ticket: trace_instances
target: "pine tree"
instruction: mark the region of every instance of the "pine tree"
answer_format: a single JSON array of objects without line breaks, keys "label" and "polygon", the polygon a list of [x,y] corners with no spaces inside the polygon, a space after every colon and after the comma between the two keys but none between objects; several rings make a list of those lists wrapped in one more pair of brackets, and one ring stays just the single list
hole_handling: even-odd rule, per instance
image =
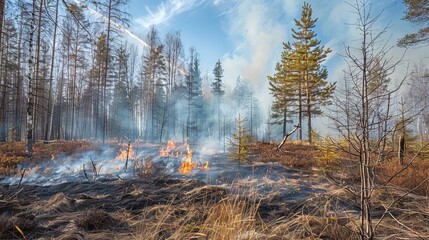
[{"label": "pine tree", "polygon": [[198,134],[200,130],[202,121],[203,98],[202,87],[202,81],[200,69],[200,64],[198,55],[193,47],[190,51],[190,61],[188,65],[188,71],[185,77],[185,82],[186,90],[185,97],[187,104],[187,109],[186,132],[186,137],[192,142],[198,139]]},{"label": "pine tree", "polygon": [[[312,8],[308,3],[304,3],[300,20],[295,19],[295,24],[298,30],[292,29],[292,36],[296,41],[292,43],[285,43],[281,63],[276,66],[276,76],[269,78],[272,93],[276,96],[276,101],[273,110],[278,113],[280,109],[283,109],[283,114],[287,113],[285,110],[289,101],[296,102],[298,114],[299,127],[305,114],[307,118],[307,133],[309,142],[312,142],[311,136],[312,128],[311,119],[315,116],[321,114],[320,105],[329,104],[329,100],[332,96],[335,89],[335,83],[329,83],[326,79],[328,74],[326,68],[322,67],[321,63],[326,59],[327,55],[331,50],[320,46],[320,42],[317,38],[313,30],[318,19],[312,19]],[[300,130],[299,138],[302,139],[302,134]],[[294,93],[297,99],[290,96]],[[286,121],[284,117],[284,126]]]},{"label": "pine tree", "polygon": [[212,92],[216,99],[216,106],[218,129],[218,135],[219,141],[221,138],[221,122],[220,118],[221,114],[220,109],[221,102],[221,98],[224,94],[222,78],[223,76],[223,68],[222,68],[220,60],[219,59],[216,63],[214,70],[213,68],[213,73],[215,78],[211,85],[212,89]]},{"label": "pine tree", "polygon": [[246,162],[248,158],[251,139],[251,137],[248,130],[244,127],[245,123],[247,120],[246,118],[242,119],[240,114],[237,116],[239,117],[235,119],[236,124],[236,128],[235,131],[232,136],[232,139],[229,139],[228,145],[232,148],[229,152],[232,156],[228,159],[234,160],[238,160],[240,162]]},{"label": "pine tree", "polygon": [[408,8],[404,19],[412,23],[417,26],[421,27],[417,33],[407,34],[403,38],[399,40],[398,45],[404,47],[418,45],[429,44],[429,1],[425,0],[404,0],[404,2]]},{"label": "pine tree", "polygon": [[[282,124],[283,138],[287,133],[287,123],[292,123],[291,117],[297,113],[302,112],[302,106],[296,103],[303,102],[299,100],[301,97],[299,85],[297,84],[298,78],[295,70],[291,67],[294,60],[291,51],[290,45],[286,44],[283,44],[283,49],[281,62],[276,64],[275,72],[274,76],[268,76],[269,88],[274,98],[273,104],[271,108],[272,112],[271,116],[274,124]],[[299,115],[298,123],[301,123],[301,115]],[[299,138],[302,139],[302,134],[299,134]]]}]

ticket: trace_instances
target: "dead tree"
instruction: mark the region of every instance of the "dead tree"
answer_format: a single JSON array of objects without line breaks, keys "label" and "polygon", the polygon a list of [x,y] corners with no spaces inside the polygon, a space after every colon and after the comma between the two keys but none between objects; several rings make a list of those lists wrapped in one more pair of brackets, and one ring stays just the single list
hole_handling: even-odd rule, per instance
[{"label": "dead tree", "polygon": [[299,125],[295,125],[293,129],[287,134],[284,137],[281,143],[276,147],[277,151],[280,151],[281,148],[285,143],[289,136],[291,136],[296,130],[301,129],[300,125],[298,124]]},{"label": "dead tree", "polygon": [[[331,117],[340,133],[341,139],[334,144],[355,161],[360,175],[359,179],[360,185],[349,189],[359,198],[360,214],[360,222],[359,227],[361,239],[373,239],[375,233],[372,214],[373,210],[372,195],[377,186],[375,180],[377,169],[383,162],[387,140],[394,134],[393,114],[390,110],[390,98],[399,90],[406,78],[405,75],[397,84],[390,83],[390,77],[402,59],[394,61],[387,56],[391,48],[387,46],[383,38],[389,26],[378,28],[376,26],[381,14],[375,15],[371,14],[372,4],[370,0],[356,0],[351,6],[356,16],[356,21],[354,25],[360,33],[358,46],[346,46],[345,55],[348,65],[344,72],[346,73],[345,79],[349,85],[346,92],[337,92],[336,111]],[[378,104],[383,104],[383,107],[373,108]],[[346,147],[340,143],[346,141]]]}]

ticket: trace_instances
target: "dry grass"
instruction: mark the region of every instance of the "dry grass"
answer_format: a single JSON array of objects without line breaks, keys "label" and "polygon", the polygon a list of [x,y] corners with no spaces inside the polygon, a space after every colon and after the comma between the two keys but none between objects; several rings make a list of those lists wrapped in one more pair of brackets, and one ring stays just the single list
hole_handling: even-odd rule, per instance
[{"label": "dry grass", "polygon": [[21,239],[23,238],[21,234],[16,227],[18,227],[24,234],[26,238],[30,239],[37,235],[37,232],[42,231],[42,229],[39,225],[34,219],[34,216],[29,215],[27,216],[23,214],[11,217],[4,214],[0,215],[0,239]]},{"label": "dry grass", "polygon": [[280,152],[275,149],[277,145],[270,143],[264,143],[258,142],[252,146],[252,151],[258,154],[258,160],[263,161],[277,161],[283,165],[290,168],[301,169],[311,169],[320,166],[320,162],[318,162],[315,158],[323,156],[323,153],[315,146],[307,144],[303,142],[298,141],[288,142],[282,147]]},{"label": "dry grass", "polygon": [[86,211],[81,215],[80,215],[76,221],[76,226],[86,231],[95,231],[106,230],[111,229],[118,225],[118,220],[114,219],[111,215],[100,209],[90,209]]},{"label": "dry grass", "polygon": [[[26,146],[24,142],[0,143],[0,175],[10,175],[19,173],[18,164],[28,161],[35,164],[54,158],[58,158],[58,156],[72,156],[73,154],[91,151],[102,152],[102,146],[100,143],[89,141],[57,141],[46,144],[41,141],[34,143],[33,152],[31,156],[26,152]],[[116,145],[112,145],[109,147],[119,147]]]},{"label": "dry grass", "polygon": [[[418,160],[394,178],[391,183],[402,188],[406,190],[410,190],[415,189],[414,193],[424,196],[429,196],[429,181],[426,180],[429,178],[429,160]],[[404,168],[396,161],[391,161],[382,165],[377,171],[379,174],[378,182],[381,183],[386,182],[390,177],[394,175],[398,172]],[[424,182],[421,186],[417,186],[423,182]]]}]

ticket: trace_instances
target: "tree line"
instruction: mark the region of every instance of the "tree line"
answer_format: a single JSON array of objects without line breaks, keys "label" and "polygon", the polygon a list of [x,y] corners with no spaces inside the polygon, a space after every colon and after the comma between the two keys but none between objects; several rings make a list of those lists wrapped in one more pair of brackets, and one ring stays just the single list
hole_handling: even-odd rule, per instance
[{"label": "tree line", "polygon": [[[91,7],[70,1],[22,0],[6,1],[2,26],[0,60],[0,141],[20,141],[28,139],[30,152],[32,143],[36,140],[45,140],[62,139],[66,140],[89,139],[99,139],[103,141],[114,138],[142,139],[146,141],[164,141],[170,138],[193,141],[209,137],[221,139],[232,132],[236,113],[240,112],[253,121],[246,126],[256,134],[262,118],[253,91],[246,81],[238,77],[234,91],[225,93],[222,64],[220,60],[213,64],[213,73],[204,75],[200,68],[200,56],[195,48],[190,48],[188,53],[183,45],[179,31],[172,31],[162,37],[155,27],[150,28],[144,40],[144,48],[129,42],[120,29],[129,27],[129,15],[123,9],[128,4],[128,0],[113,0],[93,1]],[[97,11],[102,16],[97,18],[86,14],[88,10]],[[225,108],[225,102],[234,104],[234,108]]]}]

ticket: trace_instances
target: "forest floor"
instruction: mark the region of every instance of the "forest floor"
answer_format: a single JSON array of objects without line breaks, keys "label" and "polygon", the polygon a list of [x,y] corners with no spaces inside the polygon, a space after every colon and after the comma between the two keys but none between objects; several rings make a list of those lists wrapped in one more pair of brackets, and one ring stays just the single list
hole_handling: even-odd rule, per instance
[{"label": "forest floor", "polygon": [[[190,174],[181,174],[177,171],[187,153],[176,151],[174,155],[161,157],[158,151],[166,146],[136,142],[132,146],[134,153],[129,155],[129,170],[124,169],[124,149],[128,149],[126,143],[112,142],[105,144],[89,141],[72,141],[68,142],[36,143],[31,160],[25,152],[24,143],[10,143],[0,144],[0,239],[27,239],[44,238],[67,239],[359,239],[359,197],[348,191],[359,189],[358,173],[355,164],[339,153],[331,152],[322,147],[298,142],[289,142],[279,151],[274,150],[275,145],[266,143],[254,143],[249,161],[242,164],[228,159],[229,155],[210,146],[198,146],[192,151],[196,169]],[[375,233],[380,239],[429,239],[429,184],[423,180],[429,175],[429,163],[424,158],[396,177],[391,185],[376,188],[373,195],[373,210],[374,224],[383,217]],[[391,160],[377,170],[378,176],[377,181],[379,185],[401,167]],[[205,161],[209,162],[208,169],[203,168]]]}]

